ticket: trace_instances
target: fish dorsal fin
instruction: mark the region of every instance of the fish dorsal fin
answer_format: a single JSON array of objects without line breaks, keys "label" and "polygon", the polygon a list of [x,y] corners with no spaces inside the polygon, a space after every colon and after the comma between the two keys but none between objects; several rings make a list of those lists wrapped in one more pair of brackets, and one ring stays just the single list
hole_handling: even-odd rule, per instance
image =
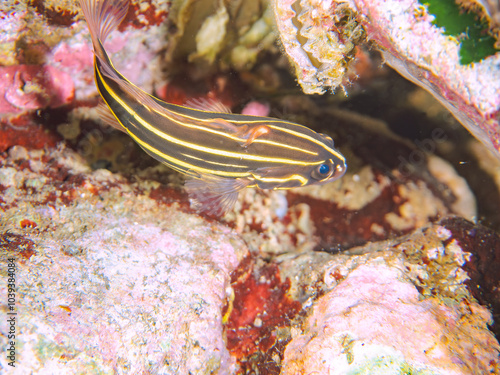
[{"label": "fish dorsal fin", "polygon": [[186,106],[193,109],[209,112],[231,113],[231,110],[229,108],[219,101],[214,99],[197,98],[195,99],[191,99],[186,102],[185,105]]},{"label": "fish dorsal fin", "polygon": [[224,215],[227,212],[232,209],[238,197],[239,191],[251,184],[251,180],[246,178],[240,178],[234,179],[202,174],[189,179],[186,182],[185,187],[189,195],[191,203],[191,207],[198,211],[201,211],[211,215],[219,217]]},{"label": "fish dorsal fin", "polygon": [[100,102],[96,107],[96,111],[100,118],[105,124],[110,126],[116,129],[126,133],[126,131],[124,128],[116,118],[106,104],[102,102]]},{"label": "fish dorsal fin", "polygon": [[322,133],[318,133],[318,134],[329,147],[333,148],[334,146],[334,142],[332,138],[328,135]]}]

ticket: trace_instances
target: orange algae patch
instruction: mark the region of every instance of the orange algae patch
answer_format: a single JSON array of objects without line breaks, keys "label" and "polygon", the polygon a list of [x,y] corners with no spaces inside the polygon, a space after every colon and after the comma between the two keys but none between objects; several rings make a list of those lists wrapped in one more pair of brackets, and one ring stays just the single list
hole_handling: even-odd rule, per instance
[{"label": "orange algae patch", "polygon": [[162,10],[158,10],[156,6],[152,4],[152,0],[146,0],[141,2],[142,6],[134,2],[130,2],[127,14],[118,29],[121,33],[129,26],[138,29],[149,26],[157,26],[162,24],[166,20],[168,13]]},{"label": "orange algae patch", "polygon": [[21,228],[36,228],[37,226],[36,222],[33,221],[28,219],[24,219],[20,221],[20,224]]},{"label": "orange algae patch", "polygon": [[29,260],[31,256],[37,254],[33,247],[35,246],[34,242],[28,239],[23,236],[7,232],[3,232],[5,233],[0,233],[0,247],[1,253],[5,254],[10,257],[10,256],[14,256],[18,258],[23,258]]},{"label": "orange algae patch", "polygon": [[15,145],[19,145],[29,149],[41,149],[45,147],[53,147],[61,140],[60,136],[52,132],[37,124],[32,120],[31,115],[21,115],[17,117],[9,119],[0,120],[0,152],[3,152]]},{"label": "orange algae patch", "polygon": [[302,309],[301,302],[292,300],[287,294],[290,287],[290,280],[281,281],[278,265],[270,263],[256,268],[253,257],[247,257],[242,262],[237,270],[232,274],[232,285],[234,292],[234,296],[228,321],[226,325],[227,347],[233,356],[237,357],[242,362],[246,362],[246,358],[258,352],[265,353],[271,349],[277,344],[277,338],[276,328],[290,326],[291,321]]}]

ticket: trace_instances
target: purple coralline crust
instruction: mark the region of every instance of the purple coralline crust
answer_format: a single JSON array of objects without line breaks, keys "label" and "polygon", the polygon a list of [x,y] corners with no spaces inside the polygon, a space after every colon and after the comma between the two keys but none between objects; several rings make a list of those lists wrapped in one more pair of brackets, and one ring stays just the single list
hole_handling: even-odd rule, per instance
[{"label": "purple coralline crust", "polygon": [[17,66],[0,67],[0,113],[20,113],[27,110],[36,110],[48,107],[58,107],[72,102],[74,95],[74,86],[71,76],[67,73],[63,72],[52,66],[48,65],[15,65]]},{"label": "purple coralline crust", "polygon": [[392,1],[374,1],[352,0],[360,14],[360,19],[367,31],[368,37],[381,47],[387,62],[401,74],[431,93],[475,136],[500,158],[500,71],[498,67],[500,60],[500,52],[477,63],[463,66],[459,63],[459,43],[443,34],[439,28],[431,24],[433,17],[426,13],[422,14],[422,5],[416,0]]},{"label": "purple coralline crust", "polygon": [[[2,200],[0,206],[0,258],[16,258],[16,274],[18,323],[17,328],[22,333],[17,340],[16,370],[25,372],[108,373],[144,373],[149,371],[163,373],[232,373],[236,370],[223,338],[222,311],[230,281],[230,274],[248,253],[246,246],[233,231],[217,223],[210,223],[197,216],[179,211],[176,204],[166,205],[148,197],[151,186],[144,184],[131,185],[121,178],[103,170],[91,172],[74,153],[68,150],[42,151],[13,147],[0,160],[0,181]],[[7,328],[5,321],[0,324],[0,332],[6,338]],[[0,360],[0,366],[8,368],[4,355]],[[5,284],[0,287],[1,293],[6,294]]]},{"label": "purple coralline crust", "polygon": [[[238,359],[242,368],[279,369],[283,358],[284,372],[289,369],[287,341],[309,333],[300,331],[300,319],[317,298],[347,278],[353,263],[368,265],[358,270],[375,285],[365,293],[348,292],[359,296],[361,306],[374,306],[361,301],[377,287],[384,288],[395,283],[398,290],[400,279],[413,279],[412,292],[397,294],[391,301],[411,295],[410,299],[393,304],[406,309],[393,311],[387,335],[397,328],[396,319],[407,314],[423,314],[416,321],[424,320],[431,332],[422,335],[427,344],[440,334],[458,341],[467,366],[470,345],[495,348],[497,344],[485,327],[491,318],[485,310],[468,297],[463,282],[466,277],[457,267],[466,258],[444,228],[424,231],[423,238],[397,239],[389,245],[379,245],[389,254],[385,257],[389,270],[373,278],[379,268],[370,272],[370,257],[340,255],[341,263],[336,256],[321,253],[323,261],[305,273],[297,266],[282,273],[273,265],[262,265],[262,258],[257,254],[258,267],[246,267],[244,259],[249,259],[247,246],[234,231],[214,221],[208,221],[191,212],[182,193],[172,196],[169,190],[147,180],[134,183],[104,170],[93,171],[71,150],[60,148],[51,151],[11,147],[0,156],[0,258],[17,257],[19,328],[22,332],[18,362],[19,369],[36,372],[81,371],[96,373],[128,372],[189,373],[237,373]],[[465,314],[481,329],[448,332],[458,317],[457,309],[473,309]],[[385,305],[354,318],[360,327],[375,324],[389,307]],[[230,305],[234,307],[226,329],[234,329],[231,335],[224,336],[223,317]],[[276,264],[281,268],[296,255],[292,245]],[[239,340],[239,328],[252,330],[252,340]],[[309,225],[310,217],[300,214],[293,225]],[[345,358],[353,337],[341,337]],[[311,277],[308,283],[297,287],[296,280]],[[306,351],[305,361],[313,360],[317,354]],[[482,348],[477,355],[481,359],[491,354]],[[431,301],[415,303],[416,294]],[[251,243],[262,234],[245,237]],[[378,244],[369,244],[359,252],[365,252]],[[398,273],[396,280],[381,278]],[[317,289],[310,299],[303,294]],[[317,252],[300,253],[314,258]],[[3,321],[0,332],[5,334],[7,328]],[[5,293],[5,286],[0,286],[0,293]],[[410,353],[412,348],[398,348]],[[405,340],[402,333],[399,344]]]},{"label": "purple coralline crust", "polygon": [[[86,100],[97,95],[93,78],[93,54],[87,25],[80,13],[78,1],[61,4],[51,1],[23,1],[0,5],[0,27],[3,32],[0,38],[0,64],[4,66],[0,83],[0,114],[31,111],[47,107],[56,107],[72,101],[74,95],[77,100]],[[155,63],[151,64],[161,49],[165,47],[166,42],[162,36],[162,23],[166,18],[169,4],[150,0],[139,4],[132,1],[127,17],[120,30],[112,34],[105,45],[109,50],[116,65],[126,77],[148,91],[152,91],[153,83],[161,79]]]},{"label": "purple coralline crust", "polygon": [[[481,329],[460,326],[461,313],[459,309],[447,306],[432,298],[419,301],[419,294],[413,285],[404,280],[401,271],[371,262],[355,269],[331,292],[322,297],[315,303],[312,314],[307,321],[304,334],[293,339],[286,348],[282,374],[296,374],[305,370],[320,373],[324,373],[333,368],[340,374],[363,369],[369,373],[376,373],[381,360],[387,368],[391,362],[400,362],[399,366],[419,370],[429,370],[436,374],[452,374],[489,373],[497,367],[493,364],[498,362],[498,343],[488,331],[484,323]],[[464,333],[476,334],[468,340],[464,337]],[[479,352],[475,349],[476,345],[485,351]]]},{"label": "purple coralline crust", "polygon": [[333,368],[336,374],[355,373],[383,373],[392,368],[395,374],[404,369],[406,373],[459,374],[475,374],[498,373],[500,345],[488,328],[493,319],[487,309],[476,302],[467,289],[467,275],[462,268],[471,255],[459,243],[460,236],[441,225],[433,225],[392,242],[376,243],[358,249],[352,256],[342,255],[332,256],[329,260],[318,255],[304,255],[305,261],[291,260],[306,265],[316,264],[308,275],[301,273],[294,274],[297,264],[287,270],[286,259],[281,266],[284,273],[298,284],[294,286],[294,290],[304,290],[308,285],[301,285],[301,279],[312,279],[309,274],[317,273],[315,286],[324,288],[318,299],[312,302],[312,310],[301,330],[295,334],[286,348],[281,370],[281,374],[314,373],[326,373]]}]

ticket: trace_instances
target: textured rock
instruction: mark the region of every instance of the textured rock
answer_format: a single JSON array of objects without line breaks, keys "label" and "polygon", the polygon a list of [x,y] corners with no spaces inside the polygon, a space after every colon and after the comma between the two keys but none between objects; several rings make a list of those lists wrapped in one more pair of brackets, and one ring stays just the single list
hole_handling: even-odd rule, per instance
[{"label": "textured rock", "polygon": [[[105,170],[92,171],[73,151],[63,148],[47,151],[11,146],[2,154],[0,163],[1,259],[16,257],[19,328],[24,334],[19,337],[17,364],[21,370],[53,373],[62,370],[71,373],[82,369],[97,373],[141,371],[205,373],[209,371],[236,373],[239,365],[244,371],[256,369],[294,373],[301,363],[316,367],[319,350],[303,346],[302,340],[317,331],[313,323],[302,325],[302,318],[312,310],[310,319],[321,320],[321,309],[342,308],[338,298],[361,309],[352,313],[356,324],[347,317],[334,326],[354,327],[346,334],[325,330],[310,341],[311,345],[337,345],[339,366],[374,369],[384,367],[419,370],[429,368],[436,373],[468,373],[463,369],[485,369],[495,365],[497,343],[487,328],[492,316],[472,298],[467,288],[467,275],[462,267],[471,257],[471,249],[480,248],[485,235],[475,236],[465,252],[461,246],[464,235],[453,235],[454,221],[417,231],[411,236],[351,249],[348,254],[336,255],[307,251],[292,242],[284,247],[292,227],[273,233],[277,243],[268,239],[266,250],[278,246],[280,254],[262,252],[249,257],[247,247],[234,231],[220,224],[203,219],[189,211],[186,197],[170,187],[148,180],[132,183]],[[311,213],[319,208],[304,206],[290,224],[304,231],[314,227]],[[271,198],[254,205],[275,215],[296,215],[298,207],[273,207]],[[426,333],[410,345],[408,337],[416,333],[409,324],[403,329],[397,320],[414,316]],[[242,224],[248,244],[262,243],[262,234],[251,230],[253,223]],[[447,337],[447,344],[439,344],[426,356],[419,353],[440,337]],[[371,351],[362,351],[375,347],[390,356],[390,363],[382,360]],[[357,327],[380,327],[381,320],[385,325],[363,337]],[[497,282],[490,272],[484,285],[493,291]],[[457,364],[445,346],[460,354],[462,362]],[[469,360],[474,346],[484,348],[474,353],[478,360],[475,365]],[[374,339],[390,335],[391,343]],[[0,328],[5,335],[7,328],[5,321]],[[268,230],[279,230],[272,222]],[[467,317],[458,325],[458,316]]]},{"label": "textured rock", "polygon": [[[222,310],[231,273],[247,253],[245,244],[229,229],[182,212],[177,204],[170,206],[160,203],[139,192],[149,186],[133,186],[103,170],[92,172],[69,149],[48,153],[15,147],[10,150],[8,159],[2,158],[0,177],[2,215],[0,219],[0,259],[15,258],[16,266],[18,329],[16,370],[21,372],[54,373],[61,372],[123,373],[152,371],[158,373],[233,373],[236,365],[229,355],[222,333]],[[4,318],[0,327],[2,335],[8,331]],[[6,296],[6,285],[2,284],[0,290]],[[8,368],[2,355],[1,367]]]},{"label": "textured rock", "polygon": [[[147,156],[128,136],[100,125],[96,111],[91,52],[87,28],[75,1],[4,1],[0,6],[5,16],[0,22],[6,32],[0,38],[4,72],[28,68],[45,72],[41,78],[15,87],[19,105],[4,110],[16,115],[0,116],[0,277],[5,278],[5,258],[16,257],[18,329],[17,364],[20,372],[58,373],[292,373],[313,371],[344,374],[354,370],[369,373],[498,373],[498,344],[487,327],[499,313],[498,234],[466,220],[477,217],[476,199],[493,210],[498,200],[498,167],[477,144],[471,161],[462,143],[456,142],[455,130],[433,121],[428,134],[411,143],[393,134],[382,121],[337,108],[338,96],[311,100],[303,96],[285,96],[278,105],[249,104],[243,111],[261,115],[285,111],[284,117],[329,134],[348,160],[349,170],[343,179],[331,184],[289,191],[244,190],[233,212],[220,219],[201,217],[189,208],[182,177]],[[244,97],[263,97],[248,87],[273,87],[271,94],[279,97],[296,83],[281,88],[277,72],[285,70],[284,59],[277,60],[267,1],[132,1],[125,23],[111,35],[107,46],[116,65],[125,76],[149,92],[163,84],[164,69],[204,78],[192,86],[180,75],[156,93],[182,105],[190,95],[219,99],[229,105],[241,104]],[[313,65],[320,62],[322,83],[341,79],[330,74],[349,72],[353,57],[361,50],[345,39],[343,60],[329,65],[329,37],[301,44]],[[323,23],[308,23],[307,5],[316,5],[316,12],[329,11],[330,1],[293,1],[292,25],[305,24],[304,35],[312,39]],[[337,9],[344,16],[337,19],[352,33],[363,31],[351,5],[344,3]],[[475,197],[461,174],[467,166],[489,195]],[[390,109],[405,111],[406,104],[392,98],[383,110],[404,128],[410,127]],[[71,77],[61,92],[46,84],[55,75]],[[5,351],[8,325],[3,319],[0,325],[0,348]],[[447,159],[446,148],[456,150],[457,159]],[[385,83],[375,94],[387,99]],[[314,21],[333,22],[316,13]],[[8,368],[5,357],[0,358],[0,368]],[[355,108],[359,110],[374,103],[368,101]],[[8,309],[4,299],[0,300],[2,312]],[[261,55],[265,62],[252,68]],[[235,68],[239,75],[223,73]],[[420,103],[423,113],[430,106]],[[9,80],[0,83],[3,91]],[[498,335],[497,324],[490,327]],[[335,369],[324,368],[334,362]]]},{"label": "textured rock", "polygon": [[19,113],[28,110],[36,110],[48,107],[58,107],[72,102],[74,95],[74,86],[70,75],[58,70],[50,65],[46,66],[30,65],[16,65],[18,66],[0,67],[0,82],[2,82],[0,89],[0,113]]},{"label": "textured rock", "polygon": [[[55,107],[72,101],[73,96],[64,95],[65,100],[61,102],[61,95],[58,91],[68,92],[75,88],[75,99],[80,100],[87,100],[97,95],[93,78],[93,57],[88,29],[80,14],[80,8],[78,0],[58,1],[49,0],[31,1],[3,1],[0,5],[0,27],[3,32],[0,38],[0,63],[8,66],[3,68],[6,73],[13,69],[22,70],[28,66],[29,73],[40,71],[44,72],[44,77],[35,81],[37,88],[37,102],[29,97],[11,104],[7,97],[0,101],[0,113],[10,113],[48,107]],[[151,0],[140,3],[132,2],[127,15],[118,32],[112,34],[105,45],[109,52],[113,54],[113,62],[131,80],[150,92],[159,78],[159,67],[153,63],[158,53],[165,45],[162,22],[167,18],[168,2]],[[8,79],[1,79],[0,84],[0,91],[17,90]],[[26,92],[30,87],[22,87],[18,94],[33,94],[33,90]],[[21,80],[29,84],[32,78],[20,76]],[[6,107],[5,99],[9,104],[15,108]],[[130,59],[134,59],[134,64],[130,65]],[[41,101],[40,92],[44,94]]]},{"label": "textured rock", "polygon": [[327,89],[334,90],[344,82],[344,76],[350,63],[352,46],[361,43],[364,35],[380,48],[387,63],[405,77],[430,92],[476,137],[500,158],[500,72],[498,68],[500,52],[472,64],[462,66],[459,55],[460,43],[457,39],[444,34],[443,30],[432,24],[434,18],[418,0],[392,1],[366,1],[362,0],[342,1],[329,0],[325,1],[303,0],[298,3],[288,0],[277,0],[275,10],[279,34],[286,52],[294,65],[300,83],[306,93],[320,93]]},{"label": "textured rock", "polygon": [[[300,262],[304,265],[316,263],[315,271],[316,280],[300,272],[298,279],[305,279],[306,285],[323,285],[325,294],[312,303],[312,310],[302,328],[297,328],[292,334],[292,339],[286,348],[282,365],[282,374],[294,374],[308,372],[339,374],[355,373],[378,374],[391,374],[405,372],[432,374],[465,374],[494,373],[498,372],[500,346],[488,328],[492,318],[490,312],[475,301],[467,290],[465,282],[468,278],[462,267],[471,256],[461,248],[450,231],[441,226],[434,226],[394,244],[375,244],[357,250],[361,252],[377,251],[355,256],[338,255],[325,264],[305,259]],[[289,261],[284,260],[280,268],[288,268]],[[307,289],[298,285],[292,290],[303,291]],[[285,270],[284,275],[292,276]],[[289,271],[296,268],[296,263]]]}]

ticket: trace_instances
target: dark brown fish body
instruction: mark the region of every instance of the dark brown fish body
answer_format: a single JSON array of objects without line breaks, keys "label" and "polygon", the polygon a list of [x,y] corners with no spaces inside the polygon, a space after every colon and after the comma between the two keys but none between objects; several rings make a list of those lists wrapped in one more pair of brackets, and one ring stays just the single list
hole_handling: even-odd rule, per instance
[{"label": "dark brown fish body", "polygon": [[204,103],[200,109],[166,103],[149,95],[135,86],[115,70],[102,45],[107,34],[119,24],[128,6],[128,0],[80,0],[90,27],[96,56],[95,73],[96,83],[100,94],[115,117],[128,134],[151,156],[178,171],[193,178],[186,183],[190,195],[202,210],[220,214],[231,208],[241,189],[248,186],[257,186],[264,189],[283,189],[330,181],[341,177],[346,169],[345,158],[334,148],[332,139],[299,124],[272,118],[232,114],[223,106],[217,103]]}]

